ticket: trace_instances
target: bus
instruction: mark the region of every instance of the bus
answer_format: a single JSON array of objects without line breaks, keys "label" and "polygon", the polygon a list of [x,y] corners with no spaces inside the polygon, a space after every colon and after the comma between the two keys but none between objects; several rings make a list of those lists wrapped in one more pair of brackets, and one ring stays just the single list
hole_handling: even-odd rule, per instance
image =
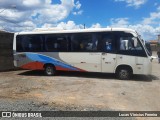
[{"label": "bus", "polygon": [[13,46],[14,60],[14,66],[19,67],[23,69],[34,70],[44,70],[44,73],[49,76],[55,75],[56,71],[67,71],[90,72],[115,73],[118,79],[130,79],[133,74],[140,74],[147,75],[151,74],[152,67],[151,64],[151,58],[147,51],[147,49],[136,31],[131,29],[125,28],[101,28],[97,29],[92,29],[68,30],[46,31],[20,32],[14,34]]}]

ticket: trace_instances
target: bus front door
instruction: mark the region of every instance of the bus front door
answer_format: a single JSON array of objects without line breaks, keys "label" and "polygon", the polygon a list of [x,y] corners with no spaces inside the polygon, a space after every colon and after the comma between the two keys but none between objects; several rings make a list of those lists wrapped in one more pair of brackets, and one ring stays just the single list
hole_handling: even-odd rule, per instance
[{"label": "bus front door", "polygon": [[116,54],[106,53],[102,53],[102,72],[111,73],[113,73],[115,69],[116,63],[116,57],[117,55]]}]

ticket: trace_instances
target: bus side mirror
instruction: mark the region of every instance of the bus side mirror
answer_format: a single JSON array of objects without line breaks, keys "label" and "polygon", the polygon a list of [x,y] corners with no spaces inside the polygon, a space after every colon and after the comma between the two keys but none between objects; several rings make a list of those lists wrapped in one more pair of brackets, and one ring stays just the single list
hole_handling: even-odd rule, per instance
[{"label": "bus side mirror", "polygon": [[138,41],[136,37],[131,38],[133,39],[134,47],[137,47]]}]

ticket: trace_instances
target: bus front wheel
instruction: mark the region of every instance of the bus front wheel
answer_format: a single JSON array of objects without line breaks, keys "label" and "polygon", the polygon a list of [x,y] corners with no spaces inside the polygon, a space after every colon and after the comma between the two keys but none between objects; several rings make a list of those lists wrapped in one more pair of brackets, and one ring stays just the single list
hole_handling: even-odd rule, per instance
[{"label": "bus front wheel", "polygon": [[56,71],[55,67],[54,66],[49,64],[50,65],[45,65],[44,69],[45,67],[44,71],[47,76],[51,76],[55,75]]},{"label": "bus front wheel", "polygon": [[117,69],[119,70],[116,71],[116,76],[117,74],[118,79],[125,80],[131,79],[130,78],[132,74],[131,70],[129,68],[125,67],[121,67]]}]

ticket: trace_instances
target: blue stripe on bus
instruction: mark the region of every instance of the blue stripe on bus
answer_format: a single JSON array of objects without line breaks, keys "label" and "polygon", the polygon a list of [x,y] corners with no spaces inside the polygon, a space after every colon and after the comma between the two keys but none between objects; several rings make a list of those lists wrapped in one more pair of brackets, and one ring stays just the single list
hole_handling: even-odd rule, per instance
[{"label": "blue stripe on bus", "polygon": [[76,71],[78,71],[80,70],[72,66],[62,62],[54,58],[50,58],[50,57],[38,54],[34,53],[26,53],[26,56],[30,59],[34,61],[36,61],[41,62],[45,64],[47,63],[51,63],[55,65],[55,66],[59,66],[65,68]]}]

